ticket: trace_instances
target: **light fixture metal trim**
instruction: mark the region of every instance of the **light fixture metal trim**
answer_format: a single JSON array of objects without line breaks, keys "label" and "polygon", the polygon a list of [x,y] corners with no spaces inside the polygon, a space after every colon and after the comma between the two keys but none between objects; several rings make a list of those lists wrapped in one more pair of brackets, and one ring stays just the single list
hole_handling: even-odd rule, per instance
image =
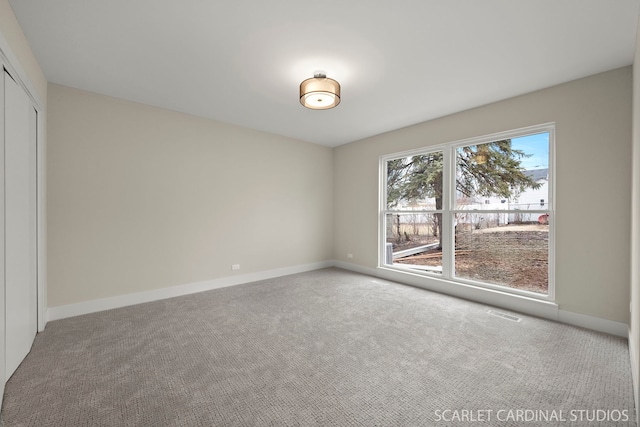
[{"label": "light fixture metal trim", "polygon": [[323,110],[336,107],[341,102],[340,93],[341,89],[339,84],[336,80],[326,77],[326,75],[321,73],[316,73],[313,78],[305,79],[300,85],[300,103],[306,108]]}]

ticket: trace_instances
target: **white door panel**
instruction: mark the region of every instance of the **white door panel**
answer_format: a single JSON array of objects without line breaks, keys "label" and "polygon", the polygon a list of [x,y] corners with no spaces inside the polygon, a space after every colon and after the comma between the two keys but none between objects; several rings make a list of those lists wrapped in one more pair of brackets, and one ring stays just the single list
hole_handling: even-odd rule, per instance
[{"label": "white door panel", "polygon": [[0,80],[0,393],[3,393],[0,397],[0,404],[4,393],[4,386],[7,378],[6,373],[5,318],[5,226],[4,228],[5,220],[4,159],[4,124],[5,114],[4,89],[5,85],[4,74]]},{"label": "white door panel", "polygon": [[5,252],[5,308],[6,380],[10,377],[29,351],[37,330],[37,292],[36,211],[36,113],[27,95],[5,71]]}]

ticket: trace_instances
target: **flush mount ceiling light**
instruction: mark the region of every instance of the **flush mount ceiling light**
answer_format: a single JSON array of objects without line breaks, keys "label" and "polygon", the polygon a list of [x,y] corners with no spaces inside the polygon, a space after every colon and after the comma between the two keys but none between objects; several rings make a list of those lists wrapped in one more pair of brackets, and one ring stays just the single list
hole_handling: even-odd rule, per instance
[{"label": "flush mount ceiling light", "polygon": [[329,109],[337,106],[340,102],[340,85],[337,81],[327,77],[322,73],[316,73],[313,78],[305,79],[300,85],[300,103],[305,107],[312,109]]}]

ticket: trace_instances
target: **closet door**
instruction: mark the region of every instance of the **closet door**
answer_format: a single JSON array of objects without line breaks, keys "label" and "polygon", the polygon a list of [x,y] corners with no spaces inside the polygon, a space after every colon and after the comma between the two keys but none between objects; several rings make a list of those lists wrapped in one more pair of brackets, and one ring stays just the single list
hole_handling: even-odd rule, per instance
[{"label": "closet door", "polygon": [[3,74],[0,80],[0,392],[3,394],[0,397],[0,404],[3,399],[5,382],[7,378],[6,373],[6,347],[5,342],[6,338],[5,319],[5,289],[6,291],[5,282],[5,211],[4,158],[4,141],[5,129],[4,125],[5,115],[5,95],[4,67],[2,68]]},{"label": "closet door", "polygon": [[36,144],[37,114],[29,98],[22,88],[4,71],[5,149],[4,169],[5,175],[5,339],[6,368],[5,380],[9,378],[30,350],[37,328],[37,242],[36,227],[37,223],[36,188]]}]

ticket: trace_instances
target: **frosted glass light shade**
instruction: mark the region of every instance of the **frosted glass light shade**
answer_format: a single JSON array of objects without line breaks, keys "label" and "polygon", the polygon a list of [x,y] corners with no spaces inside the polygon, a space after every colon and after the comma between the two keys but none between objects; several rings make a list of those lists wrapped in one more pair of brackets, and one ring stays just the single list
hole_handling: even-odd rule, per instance
[{"label": "frosted glass light shade", "polygon": [[323,75],[316,75],[315,77],[304,80],[300,85],[300,103],[304,106],[311,109],[329,109],[337,106],[340,102],[340,84],[335,80],[328,78]]}]

